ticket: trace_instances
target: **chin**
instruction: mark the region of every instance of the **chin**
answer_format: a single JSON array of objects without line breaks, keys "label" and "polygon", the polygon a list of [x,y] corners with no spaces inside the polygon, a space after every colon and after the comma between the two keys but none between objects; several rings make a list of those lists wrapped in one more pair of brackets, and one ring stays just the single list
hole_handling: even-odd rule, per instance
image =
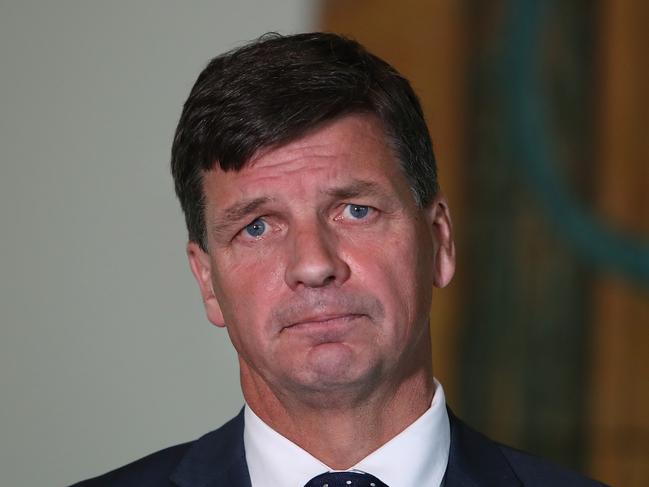
[{"label": "chin", "polygon": [[374,390],[376,379],[381,375],[379,366],[359,358],[349,348],[339,344],[332,344],[325,347],[320,346],[309,354],[307,361],[300,369],[300,376],[297,381],[304,389],[319,393],[331,394],[338,390],[347,394],[352,391]]}]

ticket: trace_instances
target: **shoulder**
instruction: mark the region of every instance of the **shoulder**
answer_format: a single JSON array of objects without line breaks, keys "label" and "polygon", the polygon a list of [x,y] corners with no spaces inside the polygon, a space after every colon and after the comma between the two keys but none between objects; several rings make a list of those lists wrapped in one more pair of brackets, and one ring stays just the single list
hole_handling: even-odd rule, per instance
[{"label": "shoulder", "polygon": [[234,462],[236,453],[243,451],[242,441],[243,421],[243,413],[240,414],[219,428],[193,441],[177,445],[158,451],[126,465],[94,478],[88,479],[70,487],[166,487],[175,486],[180,483],[193,485],[191,481],[185,482],[185,480],[197,475],[203,478],[220,475],[222,469],[231,466]]},{"label": "shoulder", "polygon": [[451,444],[447,474],[449,487],[454,485],[471,486],[544,487],[550,485],[554,487],[601,487],[605,485],[589,479],[575,472],[557,465],[551,462],[495,442],[466,425],[449,410],[449,415],[451,430]]},{"label": "shoulder", "polygon": [[71,487],[97,487],[110,486],[131,487],[147,485],[148,486],[169,486],[173,485],[168,479],[193,442],[189,442],[170,447],[151,454],[133,462],[97,477],[78,483]]},{"label": "shoulder", "polygon": [[606,487],[601,483],[590,479],[572,470],[557,465],[549,461],[521,451],[502,445],[498,444],[499,448],[524,486],[529,487],[538,487],[550,485],[557,487]]}]

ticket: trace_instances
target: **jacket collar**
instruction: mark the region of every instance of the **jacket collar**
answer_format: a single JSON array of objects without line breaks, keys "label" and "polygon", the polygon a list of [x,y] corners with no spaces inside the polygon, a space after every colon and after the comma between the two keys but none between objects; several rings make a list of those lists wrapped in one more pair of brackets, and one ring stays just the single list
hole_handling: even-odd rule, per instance
[{"label": "jacket collar", "polygon": [[[244,423],[242,410],[238,415],[220,428],[201,437],[191,446],[170,478],[175,483],[180,487],[215,487],[225,485],[232,487],[251,487],[245,456],[243,441],[243,433]],[[451,441],[448,465],[443,485],[447,487],[518,487],[522,485],[497,444],[464,424],[448,409],[451,432]]]},{"label": "jacket collar", "polygon": [[499,445],[481,434],[471,429],[461,421],[448,409],[451,431],[451,442],[448,465],[443,487],[518,487],[522,485],[501,450]]},{"label": "jacket collar", "polygon": [[230,487],[251,487],[245,456],[243,441],[243,409],[238,415],[220,428],[207,434],[195,441],[183,458],[169,479],[180,487],[214,487],[226,485]]}]

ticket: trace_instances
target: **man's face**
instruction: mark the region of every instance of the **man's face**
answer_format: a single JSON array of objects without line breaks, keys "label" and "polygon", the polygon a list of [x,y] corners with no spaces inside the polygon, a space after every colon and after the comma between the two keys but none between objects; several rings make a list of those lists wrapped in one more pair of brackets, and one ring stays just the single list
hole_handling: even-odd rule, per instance
[{"label": "man's face", "polygon": [[215,325],[225,325],[240,358],[244,386],[253,382],[269,387],[276,395],[379,387],[381,382],[398,381],[399,374],[406,376],[411,368],[430,364],[428,321],[432,287],[446,285],[453,273],[453,250],[447,206],[439,197],[427,209],[418,208],[399,163],[388,146],[381,124],[372,116],[350,114],[286,145],[258,154],[239,172],[216,169],[204,174],[208,252],[204,254],[194,242],[188,245],[189,258],[203,295],[208,317]]}]

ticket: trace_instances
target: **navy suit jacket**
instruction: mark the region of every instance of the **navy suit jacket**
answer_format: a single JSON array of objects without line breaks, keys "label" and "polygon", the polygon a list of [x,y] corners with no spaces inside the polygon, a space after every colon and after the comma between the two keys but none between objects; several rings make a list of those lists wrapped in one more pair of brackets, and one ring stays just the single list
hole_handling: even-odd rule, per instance
[{"label": "navy suit jacket", "polygon": [[[243,412],[218,429],[207,434],[195,441],[167,448],[99,477],[78,483],[74,487],[251,487],[246,461],[243,440]],[[465,425],[449,411],[451,438],[449,460],[443,487],[513,487],[517,486],[534,487],[594,487],[603,485],[541,459],[496,443]]]}]

